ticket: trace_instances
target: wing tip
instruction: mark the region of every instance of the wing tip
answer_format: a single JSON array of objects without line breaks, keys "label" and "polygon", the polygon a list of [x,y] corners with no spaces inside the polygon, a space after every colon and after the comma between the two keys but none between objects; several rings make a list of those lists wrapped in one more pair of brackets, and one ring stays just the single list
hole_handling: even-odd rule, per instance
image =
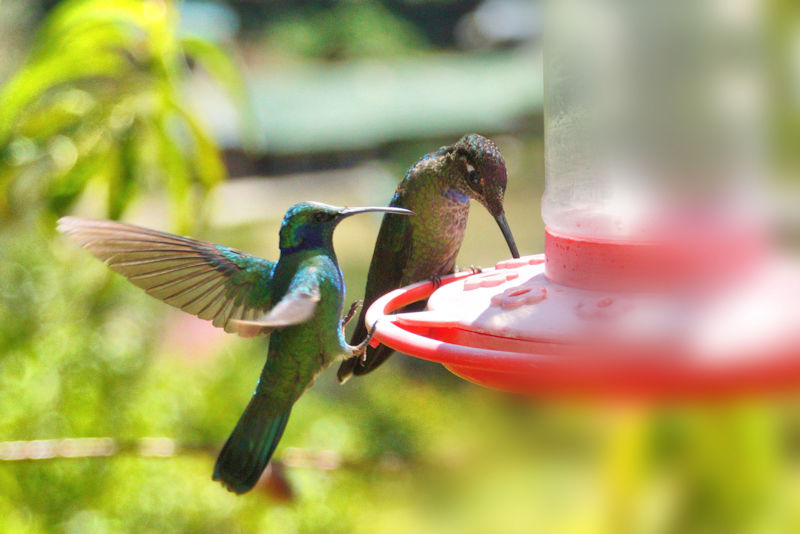
[{"label": "wing tip", "polygon": [[98,228],[102,227],[102,221],[92,219],[69,216],[64,216],[59,218],[56,225],[56,230],[64,234],[74,238],[78,234],[85,232],[89,232],[94,228]]},{"label": "wing tip", "polygon": [[232,319],[228,321],[228,323],[233,331],[241,337],[246,338],[252,338],[264,333],[268,333],[267,328],[270,326],[260,321]]},{"label": "wing tip", "polygon": [[70,216],[65,216],[58,219],[56,226],[57,231],[66,234],[76,230],[80,226],[82,226],[83,219]]}]

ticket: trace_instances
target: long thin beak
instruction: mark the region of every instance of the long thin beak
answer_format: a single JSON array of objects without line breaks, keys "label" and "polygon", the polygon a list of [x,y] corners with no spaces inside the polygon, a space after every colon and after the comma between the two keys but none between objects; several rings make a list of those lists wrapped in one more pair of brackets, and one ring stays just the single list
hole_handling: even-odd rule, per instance
[{"label": "long thin beak", "polygon": [[416,215],[411,211],[406,209],[394,207],[361,207],[357,208],[346,208],[339,211],[339,218],[342,219],[353,215],[370,212],[381,212],[392,213],[402,215]]},{"label": "long thin beak", "polygon": [[513,258],[520,258],[519,253],[515,241],[508,224],[504,213],[503,213],[495,217],[496,222],[497,222],[506,241],[510,251]]}]

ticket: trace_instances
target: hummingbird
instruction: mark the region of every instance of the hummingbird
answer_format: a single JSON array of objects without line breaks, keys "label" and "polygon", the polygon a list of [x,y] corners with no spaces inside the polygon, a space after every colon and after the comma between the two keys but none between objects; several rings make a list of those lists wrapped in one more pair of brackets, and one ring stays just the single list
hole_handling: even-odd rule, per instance
[{"label": "hummingbird", "polygon": [[[363,338],[367,331],[364,321],[365,312],[376,299],[392,290],[417,282],[430,279],[437,285],[440,277],[454,271],[456,257],[463,241],[469,210],[469,199],[474,199],[484,206],[495,219],[513,257],[518,259],[519,253],[504,213],[504,197],[507,181],[507,172],[504,159],[494,142],[478,134],[467,134],[453,145],[443,147],[424,156],[411,167],[395,191],[389,206],[404,208],[414,211],[415,217],[408,219],[389,213],[384,215],[374,249],[368,274],[362,310],[351,340]],[[377,348],[367,347],[366,358],[350,358],[341,363],[337,373],[339,381],[343,383],[353,375],[364,375],[375,369],[391,356],[393,350],[381,344]],[[412,311],[421,309],[425,305],[417,303],[401,310]]]},{"label": "hummingbird", "polygon": [[315,202],[303,202],[293,206],[285,213],[279,233],[280,256],[277,262],[256,257],[235,249],[141,227],[114,222],[65,217],[59,220],[58,229],[151,295],[171,305],[245,337],[271,333],[266,363],[252,397],[217,459],[213,477],[231,491],[242,494],[253,487],[266,467],[283,433],[293,405],[323,370],[342,357],[356,357],[363,354],[374,328],[356,345],[347,344],[344,327],[355,312],[357,302],[342,319],[345,284],[332,244],[333,229],[346,217],[367,212],[386,212],[401,216],[413,215],[411,211],[395,207],[342,208]]}]

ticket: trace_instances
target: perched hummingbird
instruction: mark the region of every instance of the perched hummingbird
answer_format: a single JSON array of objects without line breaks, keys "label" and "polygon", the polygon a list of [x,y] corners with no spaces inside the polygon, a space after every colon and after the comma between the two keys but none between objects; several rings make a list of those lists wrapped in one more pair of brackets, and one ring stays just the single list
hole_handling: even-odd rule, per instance
[{"label": "perched hummingbird", "polygon": [[265,468],[284,431],[292,406],[323,370],[342,356],[355,357],[363,354],[372,332],[356,345],[347,344],[343,329],[355,310],[354,305],[345,319],[341,319],[345,286],[332,244],[333,229],[345,218],[360,213],[382,211],[401,216],[413,214],[406,209],[377,207],[341,208],[314,202],[293,205],[286,213],[280,231],[280,259],[274,262],[252,256],[234,249],[131,225],[66,217],[59,220],[59,229],[151,295],[227,330],[247,337],[272,332],[266,363],[252,398],[219,455],[212,477],[233,492],[244,493],[252,488]]},{"label": "perched hummingbird", "polygon": [[[367,332],[364,320],[365,311],[376,299],[390,291],[409,284],[429,279],[436,281],[439,277],[454,272],[456,257],[462,244],[469,211],[469,200],[474,199],[481,203],[496,220],[514,258],[518,258],[519,254],[512,234],[506,220],[503,206],[507,177],[505,161],[494,142],[478,134],[468,134],[453,145],[446,146],[424,156],[410,168],[396,190],[389,206],[411,209],[417,216],[409,219],[391,214],[384,215],[375,246],[367,280],[363,307],[351,340],[363,338]],[[394,352],[388,346],[367,347],[366,358],[350,358],[340,365],[337,375],[342,384],[351,376],[367,374],[383,363]],[[412,305],[403,311],[421,309]]]}]

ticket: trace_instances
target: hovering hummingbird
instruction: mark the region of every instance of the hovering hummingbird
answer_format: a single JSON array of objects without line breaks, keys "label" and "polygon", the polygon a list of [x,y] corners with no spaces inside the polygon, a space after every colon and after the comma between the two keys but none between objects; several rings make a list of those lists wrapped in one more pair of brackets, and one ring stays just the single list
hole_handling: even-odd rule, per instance
[{"label": "hovering hummingbird", "polygon": [[[456,258],[463,240],[469,211],[469,200],[474,199],[481,203],[496,220],[513,257],[518,259],[519,253],[504,213],[504,197],[507,181],[507,173],[504,159],[493,141],[477,134],[468,134],[453,145],[446,146],[424,156],[411,167],[397,188],[389,206],[411,209],[417,216],[409,220],[392,214],[384,215],[375,246],[368,275],[363,306],[351,341],[363,338],[367,332],[364,322],[365,312],[376,299],[390,291],[409,284],[430,279],[436,281],[442,276],[454,272]],[[375,369],[391,356],[394,350],[382,345],[376,348],[367,347],[366,358],[353,358],[343,361],[336,375],[343,384],[351,375],[364,375]],[[421,308],[413,305],[403,309],[409,311]]]},{"label": "hovering hummingbird", "polygon": [[313,202],[295,204],[286,212],[280,231],[280,259],[275,263],[230,248],[131,225],[66,217],[59,220],[59,229],[148,293],[165,302],[232,332],[248,337],[272,332],[266,363],[252,398],[218,457],[213,476],[232,492],[243,493],[252,488],[265,468],[281,437],[293,405],[319,374],[338,358],[362,355],[373,332],[366,333],[364,339],[355,345],[347,344],[343,328],[356,310],[356,304],[342,320],[345,285],[332,244],[333,229],[346,217],[365,212],[386,212],[401,216],[414,214],[406,209],[389,207],[343,208]]}]

